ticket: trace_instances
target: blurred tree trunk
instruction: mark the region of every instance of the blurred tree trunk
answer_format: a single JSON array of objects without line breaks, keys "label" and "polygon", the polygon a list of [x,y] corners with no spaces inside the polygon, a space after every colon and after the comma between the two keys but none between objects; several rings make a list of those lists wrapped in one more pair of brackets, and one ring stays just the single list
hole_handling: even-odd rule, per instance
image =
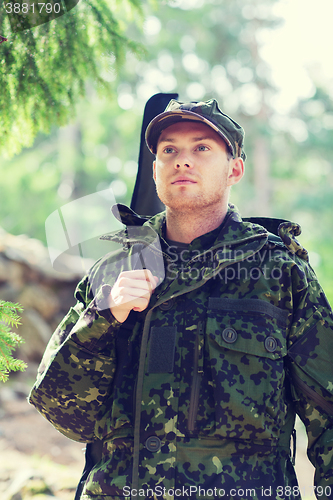
[{"label": "blurred tree trunk", "polygon": [[258,136],[255,140],[254,145],[253,161],[254,165],[254,184],[255,192],[254,209],[256,215],[265,216],[271,216],[271,208],[270,169],[270,155],[266,137],[262,136]]},{"label": "blurred tree trunk", "polygon": [[[271,210],[270,168],[271,157],[270,152],[270,136],[266,133],[270,130],[269,119],[273,113],[272,109],[265,98],[267,90],[272,88],[267,72],[266,76],[257,77],[256,85],[260,93],[260,109],[255,118],[256,124],[256,134],[253,140],[253,178],[255,197],[253,207],[256,215],[263,216],[271,216]],[[257,34],[263,24],[261,19],[254,19],[252,25],[252,32],[249,41],[249,45],[253,61],[255,68],[259,68],[263,63],[259,51],[259,46]]]}]

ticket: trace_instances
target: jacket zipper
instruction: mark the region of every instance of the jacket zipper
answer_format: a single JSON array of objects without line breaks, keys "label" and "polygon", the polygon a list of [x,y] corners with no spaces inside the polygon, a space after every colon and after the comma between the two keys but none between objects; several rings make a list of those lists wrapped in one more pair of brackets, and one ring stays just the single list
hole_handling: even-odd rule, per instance
[{"label": "jacket zipper", "polygon": [[199,398],[201,382],[201,379],[203,371],[203,351],[204,343],[203,326],[203,322],[199,321],[197,328],[195,346],[194,361],[193,376],[191,392],[189,409],[188,422],[188,430],[192,432],[195,430],[197,412],[198,410]]}]

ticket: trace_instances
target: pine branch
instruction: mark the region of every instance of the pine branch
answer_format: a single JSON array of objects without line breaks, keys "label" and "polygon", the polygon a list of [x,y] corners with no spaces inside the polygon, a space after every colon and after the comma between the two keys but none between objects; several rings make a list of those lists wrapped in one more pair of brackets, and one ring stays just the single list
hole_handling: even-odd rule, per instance
[{"label": "pine branch", "polygon": [[128,51],[141,55],[144,49],[126,37],[125,32],[129,20],[139,23],[143,20],[142,2],[138,0],[125,0],[113,2],[106,0],[88,0],[80,3],[66,14],[50,22],[33,29],[10,34],[11,29],[8,18],[0,8],[0,33],[8,34],[8,42],[0,45],[0,130],[0,154],[9,157],[20,152],[21,148],[31,146],[36,135],[40,131],[48,133],[51,126],[63,126],[74,114],[74,104],[84,95],[86,80],[93,80],[99,92],[109,97],[113,94],[112,87],[105,77],[105,68],[111,64],[118,70]]},{"label": "pine branch", "polygon": [[10,371],[24,371],[27,366],[22,360],[18,360],[13,357],[12,353],[18,345],[25,341],[16,333],[12,332],[10,327],[17,327],[20,323],[20,318],[17,312],[22,312],[22,307],[18,304],[0,300],[0,381],[5,382],[8,378]]}]

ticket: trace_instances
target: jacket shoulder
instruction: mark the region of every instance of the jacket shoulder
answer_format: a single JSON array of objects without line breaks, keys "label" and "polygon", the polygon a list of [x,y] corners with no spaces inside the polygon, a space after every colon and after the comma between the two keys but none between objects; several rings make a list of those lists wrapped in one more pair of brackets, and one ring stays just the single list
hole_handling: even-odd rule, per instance
[{"label": "jacket shoulder", "polygon": [[254,217],[250,218],[243,218],[244,221],[249,222],[263,226],[268,232],[268,243],[285,249],[292,254],[296,255],[306,262],[309,262],[308,252],[299,242],[296,237],[301,234],[301,226],[297,223],[282,219],[259,217]]}]

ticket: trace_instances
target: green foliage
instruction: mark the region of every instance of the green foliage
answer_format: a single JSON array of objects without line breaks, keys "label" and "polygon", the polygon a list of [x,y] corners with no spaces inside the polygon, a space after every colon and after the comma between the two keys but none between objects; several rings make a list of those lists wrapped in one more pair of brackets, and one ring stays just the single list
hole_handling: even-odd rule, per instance
[{"label": "green foliage", "polygon": [[20,360],[15,359],[12,355],[12,351],[21,343],[24,341],[19,335],[11,331],[11,327],[15,326],[16,328],[20,323],[20,318],[17,312],[22,312],[22,307],[18,304],[13,303],[0,300],[0,381],[4,382],[8,379],[9,371],[24,371],[27,364]]},{"label": "green foliage", "polygon": [[0,163],[0,173],[2,181],[0,187],[0,225],[13,234],[27,234],[46,243],[45,234],[45,220],[53,211],[73,200],[106,189],[111,185],[116,197],[117,202],[129,203],[134,186],[140,138],[140,129],[142,117],[142,109],[122,110],[114,99],[100,99],[95,91],[90,88],[87,99],[81,101],[76,107],[76,119],[67,126],[59,129],[53,128],[49,136],[39,135],[32,148],[23,150],[21,154],[10,160],[4,158]]},{"label": "green foliage", "polygon": [[139,54],[143,49],[125,36],[124,11],[127,19],[132,20],[135,12],[135,19],[142,20],[141,4],[136,0],[125,0],[121,2],[110,2],[106,0],[84,0],[68,13],[57,19],[33,29],[9,35],[9,22],[4,9],[0,9],[0,33],[5,33],[9,40],[0,46],[0,107],[1,111],[0,122],[1,135],[0,140],[0,153],[9,157],[19,152],[24,147],[31,146],[38,132],[48,133],[52,125],[63,126],[74,113],[74,105],[80,96],[85,95],[85,84],[89,78],[103,95],[111,95],[110,81],[114,79],[113,71],[120,67],[128,50]]},{"label": "green foliage", "polygon": [[296,139],[288,142],[289,159],[284,158],[284,167],[274,173],[278,183],[281,179],[284,185],[284,196],[281,204],[284,208],[285,216],[290,212],[295,214],[295,218],[303,228],[302,242],[310,253],[310,259],[327,296],[331,304],[333,303],[333,263],[332,258],[333,236],[333,220],[332,216],[333,204],[332,192],[333,184],[333,165],[332,161],[333,145],[333,105],[331,88],[318,83],[315,78],[316,87],[312,96],[301,100],[292,112],[288,122]]}]

